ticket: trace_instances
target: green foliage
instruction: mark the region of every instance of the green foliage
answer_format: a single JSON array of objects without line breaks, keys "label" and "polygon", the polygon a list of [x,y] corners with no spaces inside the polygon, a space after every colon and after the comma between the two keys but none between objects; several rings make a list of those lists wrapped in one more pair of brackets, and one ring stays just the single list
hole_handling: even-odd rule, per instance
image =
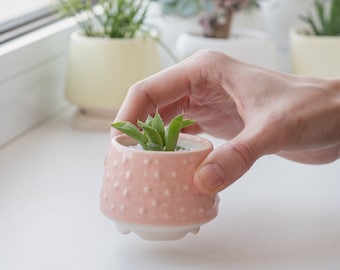
[{"label": "green foliage", "polygon": [[318,36],[340,36],[340,0],[314,0],[313,5],[315,14],[309,14],[305,16],[300,16],[300,18],[308,24],[311,28],[314,34]]},{"label": "green foliage", "polygon": [[78,24],[86,36],[90,36],[114,38],[134,38],[137,32],[143,32],[144,28],[146,28],[145,23],[146,14],[149,6],[148,2],[140,0],[99,0],[98,6],[95,9],[91,0],[59,0],[58,9],[60,14],[65,17],[75,17]]},{"label": "green foliage", "polygon": [[207,9],[212,4],[208,1],[202,0],[159,0],[160,3],[164,14],[175,14],[184,17],[188,17],[193,16],[198,14],[202,11]]},{"label": "green foliage", "polygon": [[[194,124],[194,120],[184,119],[183,113],[173,118],[167,128],[157,111],[154,117],[152,117],[149,115],[145,122],[139,121],[137,122],[138,127],[131,123],[126,121],[112,123],[112,127],[113,127],[131,137],[137,141],[141,145],[144,150],[161,151],[173,151],[179,148],[177,145],[179,134],[182,129],[191,125]],[[142,130],[138,129],[139,126]]]},{"label": "green foliage", "polygon": [[[210,12],[214,10],[214,5],[213,1],[209,0],[158,0],[158,1],[161,5],[163,13],[166,14],[173,14],[178,15],[182,17],[189,17],[200,14],[201,12],[210,11]],[[256,1],[257,0],[249,0],[248,3],[247,8],[259,7]]]}]

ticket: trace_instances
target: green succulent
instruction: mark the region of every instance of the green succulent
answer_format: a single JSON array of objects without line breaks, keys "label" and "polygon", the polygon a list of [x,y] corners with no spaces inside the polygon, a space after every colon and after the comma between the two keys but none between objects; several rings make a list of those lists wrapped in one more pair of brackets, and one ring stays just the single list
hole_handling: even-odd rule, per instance
[{"label": "green succulent", "polygon": [[159,151],[174,151],[182,148],[177,145],[177,143],[180,131],[184,128],[189,126],[195,123],[195,121],[190,119],[185,119],[183,114],[178,115],[171,120],[169,125],[165,127],[164,123],[159,113],[157,111],[153,117],[149,115],[145,121],[146,122],[138,121],[137,126],[127,121],[115,122],[111,126],[131,137],[135,140],[141,145],[144,150]]},{"label": "green succulent", "polygon": [[313,4],[315,15],[310,13],[310,14],[303,16],[299,17],[308,24],[311,28],[314,34],[318,36],[340,36],[340,0],[314,0]]}]

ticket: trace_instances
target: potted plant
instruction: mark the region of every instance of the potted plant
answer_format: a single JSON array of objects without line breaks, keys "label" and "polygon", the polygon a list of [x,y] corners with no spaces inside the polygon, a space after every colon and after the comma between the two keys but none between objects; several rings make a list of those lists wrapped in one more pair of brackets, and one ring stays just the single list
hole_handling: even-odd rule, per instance
[{"label": "potted plant", "polygon": [[104,122],[105,127],[109,126],[110,120],[122,103],[129,87],[135,82],[160,70],[161,64],[158,49],[158,36],[153,34],[153,28],[149,27],[145,22],[149,6],[146,1],[134,0],[99,0],[98,5],[93,6],[90,0],[60,0],[58,6],[60,13],[64,16],[74,17],[79,25],[80,30],[72,34],[70,42],[68,68],[66,86],[66,97],[70,102],[75,104],[80,108],[81,116],[98,117],[98,121],[103,117],[108,117]]},{"label": "potted plant", "polygon": [[255,1],[241,0],[213,0],[211,8],[203,12],[199,19],[199,23],[201,26],[201,32],[196,33],[188,32],[182,33],[178,38],[176,45],[177,56],[181,59],[186,58],[199,50],[207,48],[218,50],[226,53],[241,60],[269,68],[276,68],[276,58],[274,44],[264,32],[250,29],[241,29],[232,27],[233,20],[236,12],[242,10],[250,5],[254,5]]},{"label": "potted plant", "polygon": [[118,230],[124,234],[133,231],[143,239],[152,240],[178,240],[190,232],[197,233],[201,225],[216,217],[219,199],[218,195],[205,195],[199,192],[193,185],[193,174],[205,157],[211,152],[213,147],[211,143],[205,139],[188,134],[180,133],[181,129],[190,125],[194,122],[184,119],[182,115],[177,115],[166,128],[160,116],[157,112],[154,117],[149,116],[145,122],[138,121],[138,127],[128,122],[115,122],[111,126],[125,133],[117,136],[112,139],[106,158],[104,177],[101,194],[101,210],[106,216],[115,221]]},{"label": "potted plant", "polygon": [[314,0],[312,4],[312,9],[309,14],[299,17],[307,24],[292,29],[290,35],[292,55],[292,70],[294,73],[325,77],[340,77],[340,71],[340,0]]}]

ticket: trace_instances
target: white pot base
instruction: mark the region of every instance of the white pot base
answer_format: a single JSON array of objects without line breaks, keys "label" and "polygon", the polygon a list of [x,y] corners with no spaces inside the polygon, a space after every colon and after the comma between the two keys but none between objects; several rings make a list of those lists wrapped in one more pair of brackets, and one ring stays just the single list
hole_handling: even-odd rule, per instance
[{"label": "white pot base", "polygon": [[256,30],[237,28],[233,30],[232,37],[228,39],[208,38],[198,35],[187,33],[182,33],[178,38],[176,42],[176,53],[179,59],[184,59],[192,55],[198,51],[207,48],[223,52],[233,57],[243,61],[263,67],[273,69],[277,69],[277,57],[274,44],[268,36],[264,32]]},{"label": "white pot base", "polygon": [[127,234],[131,232],[135,233],[140,237],[145,240],[158,241],[165,241],[178,240],[184,237],[189,233],[196,234],[199,232],[202,223],[185,225],[167,226],[145,225],[129,223],[121,222],[116,222],[116,226],[118,231],[123,234]]}]

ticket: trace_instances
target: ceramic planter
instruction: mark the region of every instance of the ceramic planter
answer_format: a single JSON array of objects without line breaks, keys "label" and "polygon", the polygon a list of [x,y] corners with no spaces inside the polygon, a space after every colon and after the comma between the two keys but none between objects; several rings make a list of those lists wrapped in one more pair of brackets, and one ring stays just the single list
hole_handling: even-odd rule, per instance
[{"label": "ceramic planter", "polygon": [[317,76],[327,78],[340,76],[340,37],[307,35],[303,29],[291,29],[290,36],[292,55],[292,72],[298,74]]},{"label": "ceramic planter", "polygon": [[[87,37],[76,32],[71,35],[69,54],[68,70],[66,88],[66,96],[69,101],[77,105],[82,109],[92,112],[97,111],[102,115],[104,110],[113,111],[118,110],[122,103],[130,86],[137,81],[154,73],[161,69],[161,63],[158,51],[158,45],[155,40],[148,38],[120,39],[114,39],[95,37]],[[112,114],[110,116],[112,120]]]},{"label": "ceramic planter", "polygon": [[143,239],[152,240],[174,240],[182,238],[189,232],[197,233],[202,225],[213,219],[217,215],[219,198],[217,194],[211,196],[200,194],[193,184],[193,174],[199,165],[212,149],[212,144],[205,139],[186,134],[180,134],[178,145],[191,149],[182,151],[166,152],[139,150],[129,146],[137,143],[127,135],[120,135],[112,139],[105,162],[105,171],[101,195],[101,209],[104,214],[115,222],[119,231],[124,234],[133,231]]},{"label": "ceramic planter", "polygon": [[182,33],[179,37],[176,44],[176,52],[179,58],[183,59],[202,49],[211,49],[221,51],[234,57],[246,62],[268,68],[276,68],[277,66],[275,47],[273,43],[266,34],[260,31],[247,29],[235,29],[232,33],[232,37],[228,39],[209,38],[194,34],[186,33]]}]

